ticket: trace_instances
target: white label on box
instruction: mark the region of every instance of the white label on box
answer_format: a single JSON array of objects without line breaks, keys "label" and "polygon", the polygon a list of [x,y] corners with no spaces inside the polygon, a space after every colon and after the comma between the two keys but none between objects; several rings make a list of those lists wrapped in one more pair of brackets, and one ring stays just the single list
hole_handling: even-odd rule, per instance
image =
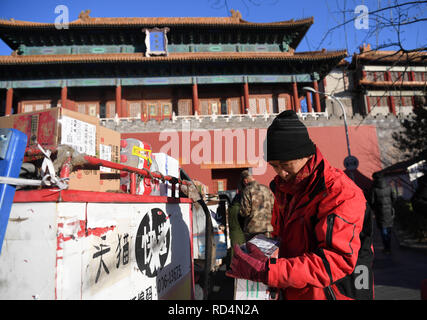
[{"label": "white label on box", "polygon": [[268,286],[262,283],[244,279],[235,279],[235,300],[269,300],[270,296],[268,289]]},{"label": "white label on box", "polygon": [[[112,157],[112,147],[108,145],[106,145],[100,144],[99,146],[100,154],[99,152],[99,157],[102,161],[103,160],[111,161]],[[112,169],[107,167],[100,166],[100,171],[110,173],[112,172]]]},{"label": "white label on box", "polygon": [[80,153],[84,153],[88,155],[95,156],[96,154],[96,125],[91,124],[72,118],[63,115],[61,122],[61,144],[69,145],[70,146]]}]

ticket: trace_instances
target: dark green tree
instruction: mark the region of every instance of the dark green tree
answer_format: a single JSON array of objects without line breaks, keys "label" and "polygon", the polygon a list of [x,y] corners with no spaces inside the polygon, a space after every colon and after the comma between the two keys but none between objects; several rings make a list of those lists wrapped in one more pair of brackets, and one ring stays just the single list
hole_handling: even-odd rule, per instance
[{"label": "dark green tree", "polygon": [[410,158],[421,157],[426,158],[427,148],[427,97],[415,97],[415,105],[413,109],[413,117],[403,120],[402,125],[403,129],[402,131],[393,133],[393,138],[395,142],[395,146],[403,153],[406,158]]}]

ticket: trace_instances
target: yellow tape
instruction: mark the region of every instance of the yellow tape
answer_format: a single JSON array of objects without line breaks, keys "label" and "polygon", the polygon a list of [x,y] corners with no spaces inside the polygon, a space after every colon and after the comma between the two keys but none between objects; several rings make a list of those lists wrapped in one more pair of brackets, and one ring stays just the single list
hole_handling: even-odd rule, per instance
[{"label": "yellow tape", "polygon": [[142,148],[137,146],[133,146],[132,151],[132,155],[138,156],[139,157],[145,160],[147,160],[150,165],[152,161],[151,158],[151,150]]}]

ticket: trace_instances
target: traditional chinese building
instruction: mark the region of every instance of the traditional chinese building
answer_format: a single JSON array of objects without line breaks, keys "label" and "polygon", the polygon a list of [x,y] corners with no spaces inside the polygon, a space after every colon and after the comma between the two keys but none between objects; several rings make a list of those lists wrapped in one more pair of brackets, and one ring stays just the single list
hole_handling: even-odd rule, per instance
[{"label": "traditional chinese building", "polygon": [[406,115],[412,113],[412,108],[416,105],[415,100],[419,97],[425,96],[427,91],[427,51],[421,51],[406,52],[400,51],[372,50],[370,44],[361,46],[359,53],[353,55],[351,64],[349,69],[354,78],[354,100],[361,111],[373,116],[378,115]]},{"label": "traditional chinese building", "polygon": [[[12,20],[0,20],[0,37],[14,50],[11,56],[0,56],[0,101],[2,114],[29,112],[59,106],[99,117],[104,125],[120,131],[123,138],[134,137],[151,143],[154,151],[163,151],[180,160],[181,166],[191,175],[209,186],[211,192],[235,188],[240,171],[244,168],[252,168],[260,177],[260,181],[267,184],[274,174],[261,158],[266,129],[276,114],[289,108],[300,113],[307,125],[314,141],[320,146],[333,165],[344,169],[342,163],[347,154],[342,122],[329,122],[319,94],[306,93],[302,88],[308,85],[317,90],[324,77],[347,55],[346,51],[327,51],[297,52],[296,49],[313,22],[313,18],[267,23],[254,23],[243,20],[239,12],[233,11],[231,17],[203,18],[95,18],[84,12],[64,29],[54,24]],[[350,126],[351,139],[356,146],[368,138],[374,142],[373,153],[378,154],[375,126],[363,126],[356,131]],[[363,161],[363,155],[359,155],[361,173],[367,176],[379,169],[377,163],[366,165]]]}]

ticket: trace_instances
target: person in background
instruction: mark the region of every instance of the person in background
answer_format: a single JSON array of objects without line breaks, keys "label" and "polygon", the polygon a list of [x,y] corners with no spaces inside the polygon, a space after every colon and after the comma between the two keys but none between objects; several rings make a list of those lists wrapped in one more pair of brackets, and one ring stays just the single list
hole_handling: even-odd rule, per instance
[{"label": "person in background", "polygon": [[267,237],[271,237],[271,233],[273,230],[271,223],[272,212],[274,204],[274,195],[268,187],[257,182],[247,169],[241,173],[241,181],[243,188],[241,199],[240,215],[244,218],[244,225],[243,230],[246,240],[247,241],[256,235],[261,234],[265,235]]},{"label": "person in background", "polygon": [[309,137],[307,129],[293,110],[287,110],[277,116],[267,130],[267,148],[266,153],[267,161],[274,169],[277,174],[274,180],[275,200],[272,218],[273,231],[272,236],[280,240],[278,258],[268,258],[254,245],[247,243],[246,253],[235,245],[235,253],[228,276],[262,282],[271,287],[281,289],[283,299],[294,300],[329,300],[373,299],[374,288],[372,267],[373,257],[372,234],[372,223],[370,210],[366,210],[366,200],[361,189],[341,170],[332,167]]},{"label": "person in background", "polygon": [[229,233],[231,245],[231,258],[234,254],[234,250],[233,248],[235,244],[239,245],[239,246],[246,242],[245,237],[242,228],[242,224],[239,218],[240,218],[239,214],[241,206],[240,202],[241,200],[241,188],[239,185],[238,192],[234,197],[228,210],[228,215]]},{"label": "person in background", "polygon": [[391,237],[392,229],[394,221],[394,210],[393,205],[396,199],[396,197],[392,189],[388,184],[385,178],[381,174],[375,173],[373,175],[373,186],[371,191],[370,200],[371,207],[374,212],[375,218],[377,225],[380,230],[384,248],[383,247],[383,252],[387,254],[391,254]]}]

